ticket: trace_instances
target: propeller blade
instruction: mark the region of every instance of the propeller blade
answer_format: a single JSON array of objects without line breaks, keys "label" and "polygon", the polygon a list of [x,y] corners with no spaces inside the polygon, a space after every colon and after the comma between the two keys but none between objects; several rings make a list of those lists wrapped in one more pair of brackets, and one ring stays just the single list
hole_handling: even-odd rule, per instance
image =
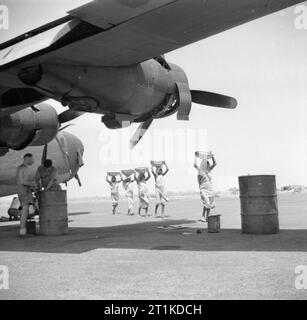
[{"label": "propeller blade", "polygon": [[43,151],[41,163],[44,164],[44,162],[45,162],[47,158],[48,148],[48,144],[45,144]]},{"label": "propeller blade", "polygon": [[77,172],[75,175],[76,176],[74,176],[78,183],[79,187],[83,186],[82,185],[80,178]]},{"label": "propeller blade", "polygon": [[130,140],[130,149],[132,149],[135,147],[145,134],[152,123],[153,121],[153,119],[149,119],[141,124],[136,131]]},{"label": "propeller blade", "polygon": [[74,124],[67,124],[69,125],[65,125],[65,126],[60,128],[58,131],[59,132],[60,132],[68,128],[69,127],[74,126]]},{"label": "propeller blade", "polygon": [[191,90],[192,101],[195,103],[203,105],[221,108],[231,109],[235,109],[237,106],[237,100],[234,98],[227,96],[215,93],[207,92],[203,91]]},{"label": "propeller blade", "polygon": [[62,124],[70,121],[73,120],[78,117],[84,114],[84,112],[75,111],[70,109],[69,109],[59,114],[58,119],[59,119],[59,123]]}]

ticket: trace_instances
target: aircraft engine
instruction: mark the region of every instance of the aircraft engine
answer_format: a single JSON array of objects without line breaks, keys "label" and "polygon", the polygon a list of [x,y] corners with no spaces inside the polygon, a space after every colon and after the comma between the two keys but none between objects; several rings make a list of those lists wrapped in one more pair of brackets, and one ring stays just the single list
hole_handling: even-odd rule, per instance
[{"label": "aircraft engine", "polygon": [[47,144],[55,138],[59,128],[59,121],[58,116],[54,108],[47,104],[42,103],[34,107],[28,108],[18,112],[0,118],[0,149],[4,150],[7,149],[21,150],[28,146],[38,146]]},{"label": "aircraft engine", "polygon": [[155,59],[169,72],[169,86],[163,102],[159,104],[159,106],[155,108],[135,121],[136,122],[142,122],[130,140],[130,149],[134,148],[144,135],[151,125],[154,119],[166,117],[177,112],[177,120],[189,120],[189,116],[191,111],[192,102],[197,104],[221,108],[232,109],[236,108],[237,102],[235,98],[211,92],[196,90],[190,90],[188,80],[186,74],[181,68],[174,64],[168,63],[165,60],[162,56]]},{"label": "aircraft engine", "polygon": [[[170,78],[169,92],[165,96],[163,102],[160,104],[148,114],[146,114],[135,121],[136,122],[141,122],[145,119],[153,117],[154,119],[167,117],[177,112],[177,116],[178,120],[188,120],[192,104],[192,99],[191,92],[189,86],[187,77],[185,73],[181,68],[174,64],[166,64],[169,71]],[[163,60],[167,63],[161,56],[159,61],[162,65]]]}]

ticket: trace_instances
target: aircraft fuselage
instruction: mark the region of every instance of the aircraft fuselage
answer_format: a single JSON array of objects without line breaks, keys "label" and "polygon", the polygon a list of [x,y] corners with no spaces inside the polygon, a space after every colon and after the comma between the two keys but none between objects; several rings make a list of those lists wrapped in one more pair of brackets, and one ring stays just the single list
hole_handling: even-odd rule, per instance
[{"label": "aircraft fuselage", "polygon": [[[48,145],[47,157],[51,159],[58,170],[59,177],[59,182],[63,183],[68,181],[74,177],[80,168],[84,149],[82,142],[75,136],[66,132],[59,132],[55,138]],[[31,169],[31,177],[34,181],[35,174],[38,167],[41,163],[44,146],[37,146],[35,147],[28,147],[20,151],[11,150],[4,156],[0,157],[0,197],[16,194],[17,190],[16,181],[16,171],[18,166],[22,163],[23,155],[27,153],[32,153],[34,157],[34,163]]]}]

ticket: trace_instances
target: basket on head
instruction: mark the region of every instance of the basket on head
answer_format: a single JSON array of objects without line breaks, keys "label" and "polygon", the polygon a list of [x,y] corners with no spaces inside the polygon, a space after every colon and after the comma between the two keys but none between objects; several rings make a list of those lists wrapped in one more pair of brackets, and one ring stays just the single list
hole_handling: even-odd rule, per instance
[{"label": "basket on head", "polygon": [[130,170],[121,170],[121,173],[127,177],[132,176],[130,175],[134,174],[134,170],[132,169],[128,169]]},{"label": "basket on head", "polygon": [[121,173],[119,172],[108,172],[106,173],[110,176],[115,176],[115,177]]},{"label": "basket on head", "polygon": [[148,169],[148,167],[138,167],[140,168],[134,168],[136,169],[134,170],[140,174],[141,173],[145,173]]},{"label": "basket on head", "polygon": [[213,155],[211,151],[210,152],[206,152],[198,151],[197,150],[199,158],[203,160],[207,159],[205,160],[207,160],[211,159]]},{"label": "basket on head", "polygon": [[159,168],[163,165],[163,161],[151,161],[152,165],[157,168]]}]

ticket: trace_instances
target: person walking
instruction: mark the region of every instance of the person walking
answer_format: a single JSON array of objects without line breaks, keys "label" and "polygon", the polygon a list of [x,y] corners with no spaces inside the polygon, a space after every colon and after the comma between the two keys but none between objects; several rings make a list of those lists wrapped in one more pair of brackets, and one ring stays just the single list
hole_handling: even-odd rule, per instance
[{"label": "person walking", "polygon": [[139,207],[138,214],[141,215],[142,208],[145,212],[145,217],[149,216],[148,215],[149,205],[149,198],[148,191],[147,182],[151,177],[148,167],[145,172],[137,173],[136,171],[135,175],[135,179],[137,183],[139,192]]},{"label": "person walking", "polygon": [[132,174],[128,176],[124,176],[124,174],[121,175],[121,176],[123,184],[123,187],[125,191],[125,195],[128,203],[128,215],[133,215],[133,211],[134,197],[134,191],[133,184],[135,180],[134,176]]},{"label": "person walking", "polygon": [[158,212],[159,206],[161,206],[161,213],[162,217],[164,217],[165,207],[166,202],[168,202],[168,200],[164,181],[164,177],[169,171],[169,169],[164,160],[161,165],[161,166],[158,167],[154,166],[154,162],[152,160],[151,164],[152,166],[151,170],[155,180],[156,201],[155,212],[155,216],[157,216]]},{"label": "person walking", "polygon": [[112,203],[112,208],[113,206],[112,212],[114,216],[116,214],[116,210],[118,206],[119,196],[119,184],[122,180],[120,176],[120,179],[117,179],[118,175],[110,175],[108,172],[106,179],[110,187]]}]

